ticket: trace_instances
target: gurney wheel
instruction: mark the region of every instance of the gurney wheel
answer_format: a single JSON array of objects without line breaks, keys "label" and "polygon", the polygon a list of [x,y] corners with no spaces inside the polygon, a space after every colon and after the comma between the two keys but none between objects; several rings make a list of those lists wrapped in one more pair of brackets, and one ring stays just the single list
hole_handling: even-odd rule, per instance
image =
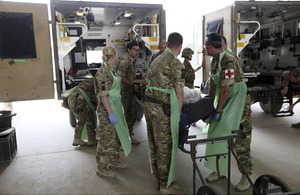
[{"label": "gurney wheel", "polygon": [[210,186],[204,185],[202,186],[198,189],[198,190],[197,194],[200,195],[209,195],[222,194],[217,191],[217,190]]},{"label": "gurney wheel", "polygon": [[[291,192],[292,190],[286,183],[279,178],[275,176],[271,175],[263,175],[259,177],[258,177],[255,182],[254,185],[258,188],[259,192],[259,194],[266,194],[269,188],[270,189],[272,187],[278,186],[281,188],[281,192],[285,193],[286,192]],[[253,190],[253,194],[257,194],[254,189]]]}]

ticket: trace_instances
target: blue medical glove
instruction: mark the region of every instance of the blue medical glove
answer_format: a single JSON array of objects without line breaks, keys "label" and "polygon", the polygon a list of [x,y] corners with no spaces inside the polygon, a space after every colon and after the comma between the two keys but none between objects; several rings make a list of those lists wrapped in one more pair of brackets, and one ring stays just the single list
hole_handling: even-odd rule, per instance
[{"label": "blue medical glove", "polygon": [[112,124],[117,124],[118,122],[117,118],[115,114],[116,113],[112,113],[110,114],[109,115],[109,119]]},{"label": "blue medical glove", "polygon": [[220,121],[221,117],[220,113],[214,113],[212,119],[216,121]]}]

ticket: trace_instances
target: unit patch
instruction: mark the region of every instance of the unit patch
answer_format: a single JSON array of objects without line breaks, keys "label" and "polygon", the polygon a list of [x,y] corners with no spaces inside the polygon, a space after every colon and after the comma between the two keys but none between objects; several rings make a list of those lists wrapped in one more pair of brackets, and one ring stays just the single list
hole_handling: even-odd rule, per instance
[{"label": "unit patch", "polygon": [[233,79],[234,77],[234,69],[229,69],[225,70],[225,79]]},{"label": "unit patch", "polygon": [[182,78],[184,79],[186,74],[186,69],[184,68],[182,68],[182,72],[181,77]]},{"label": "unit patch", "polygon": [[102,81],[101,83],[102,91],[105,91],[105,81]]}]

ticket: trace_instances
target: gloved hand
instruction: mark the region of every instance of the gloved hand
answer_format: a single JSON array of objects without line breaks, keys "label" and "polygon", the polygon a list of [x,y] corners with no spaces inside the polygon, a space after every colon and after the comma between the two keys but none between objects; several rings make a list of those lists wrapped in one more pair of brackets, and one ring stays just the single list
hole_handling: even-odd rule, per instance
[{"label": "gloved hand", "polygon": [[118,122],[117,118],[115,114],[116,113],[112,113],[110,114],[109,115],[109,119],[112,124],[117,124]]},{"label": "gloved hand", "polygon": [[212,117],[212,119],[216,121],[220,121],[221,117],[220,113],[215,112]]}]

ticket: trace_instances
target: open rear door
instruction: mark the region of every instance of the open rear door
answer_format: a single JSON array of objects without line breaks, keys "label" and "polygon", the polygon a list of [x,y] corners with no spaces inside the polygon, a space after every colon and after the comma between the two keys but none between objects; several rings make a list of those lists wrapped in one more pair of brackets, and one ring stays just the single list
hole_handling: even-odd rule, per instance
[{"label": "open rear door", "polygon": [[[232,48],[232,18],[232,6],[228,6],[226,7],[209,14],[203,16],[203,42],[205,39],[207,34],[214,32],[216,32],[220,34],[225,36],[227,40],[229,49],[230,48]],[[204,51],[203,60],[203,64],[202,62],[203,68],[203,82],[205,82],[208,80],[210,71],[210,67],[211,57],[207,55],[206,56],[206,51]]]},{"label": "open rear door", "polygon": [[53,69],[51,61],[51,50],[49,26],[48,11],[47,4],[26,3],[12,2],[0,2],[0,102],[6,102],[27,100],[50,99],[54,99],[54,88]]}]

